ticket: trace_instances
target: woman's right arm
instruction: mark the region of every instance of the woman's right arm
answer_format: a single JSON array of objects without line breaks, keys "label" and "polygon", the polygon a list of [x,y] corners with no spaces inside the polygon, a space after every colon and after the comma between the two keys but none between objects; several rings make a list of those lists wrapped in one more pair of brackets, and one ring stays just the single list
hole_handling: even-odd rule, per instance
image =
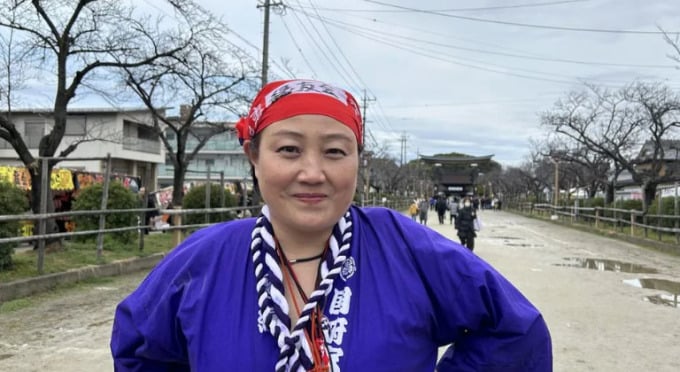
[{"label": "woman's right arm", "polygon": [[144,371],[149,372],[171,372],[190,371],[186,349],[186,341],[181,330],[177,314],[184,287],[177,276],[167,274],[174,272],[167,266],[174,266],[167,259],[145,279],[139,288],[118,305],[115,314],[111,342],[111,348],[116,372]]}]

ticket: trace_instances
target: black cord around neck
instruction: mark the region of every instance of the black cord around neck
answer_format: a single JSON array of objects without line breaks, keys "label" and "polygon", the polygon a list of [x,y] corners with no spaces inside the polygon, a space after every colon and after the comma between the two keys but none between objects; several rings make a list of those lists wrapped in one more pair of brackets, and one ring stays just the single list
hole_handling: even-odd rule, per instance
[{"label": "black cord around neck", "polygon": [[323,250],[322,252],[314,256],[302,258],[288,260],[284,255],[284,257],[290,265],[294,265],[294,264],[307,262],[312,261],[319,259],[323,257],[325,252]]}]

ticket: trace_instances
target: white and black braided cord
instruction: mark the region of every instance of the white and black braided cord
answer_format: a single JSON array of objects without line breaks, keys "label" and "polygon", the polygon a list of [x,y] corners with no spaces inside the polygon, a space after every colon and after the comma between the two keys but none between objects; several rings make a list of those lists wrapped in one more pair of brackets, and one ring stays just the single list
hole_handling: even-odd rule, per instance
[{"label": "white and black braided cord", "polygon": [[292,331],[289,331],[289,307],[285,295],[283,276],[276,251],[276,245],[273,234],[273,229],[269,220],[268,206],[264,206],[253,230],[250,248],[255,269],[259,311],[266,327],[276,340],[280,351],[278,360],[275,368],[277,372],[301,372],[313,368],[313,357],[305,332],[309,324],[312,313],[316,308],[323,309],[327,298],[332,290],[334,281],[341,271],[343,264],[348,256],[352,234],[352,224],[351,215],[349,211],[338,221],[329,240],[329,251],[322,261],[319,274],[321,279],[317,288],[313,291],[303,309]]}]

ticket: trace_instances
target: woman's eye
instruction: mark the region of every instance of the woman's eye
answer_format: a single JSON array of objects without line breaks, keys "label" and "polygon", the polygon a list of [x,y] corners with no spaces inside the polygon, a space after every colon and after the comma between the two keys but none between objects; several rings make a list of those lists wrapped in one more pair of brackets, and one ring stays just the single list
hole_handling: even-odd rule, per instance
[{"label": "woman's eye", "polygon": [[327,153],[331,155],[338,156],[346,156],[347,154],[345,151],[339,148],[333,148],[328,150],[327,149]]},{"label": "woman's eye", "polygon": [[299,149],[295,146],[283,146],[279,148],[278,148],[277,152],[284,153],[298,153],[299,151]]}]

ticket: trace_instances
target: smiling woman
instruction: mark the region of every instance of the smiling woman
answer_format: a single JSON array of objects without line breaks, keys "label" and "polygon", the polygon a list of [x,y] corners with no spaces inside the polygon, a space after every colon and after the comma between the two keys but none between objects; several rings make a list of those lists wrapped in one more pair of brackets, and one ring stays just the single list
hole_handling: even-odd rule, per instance
[{"label": "smiling woman", "polygon": [[[550,371],[552,367],[551,339],[541,314],[518,290],[489,265],[458,244],[396,212],[381,208],[358,208],[351,205],[355,191],[362,140],[361,119],[356,101],[348,92],[318,81],[294,80],[269,83],[255,98],[248,116],[237,124],[241,140],[266,204],[260,217],[222,223],[197,232],[169,254],[139,287],[117,307],[111,343],[116,371],[220,371],[232,368],[247,371],[433,371],[487,370],[510,371]],[[436,365],[438,347],[452,344],[447,352]]]}]

